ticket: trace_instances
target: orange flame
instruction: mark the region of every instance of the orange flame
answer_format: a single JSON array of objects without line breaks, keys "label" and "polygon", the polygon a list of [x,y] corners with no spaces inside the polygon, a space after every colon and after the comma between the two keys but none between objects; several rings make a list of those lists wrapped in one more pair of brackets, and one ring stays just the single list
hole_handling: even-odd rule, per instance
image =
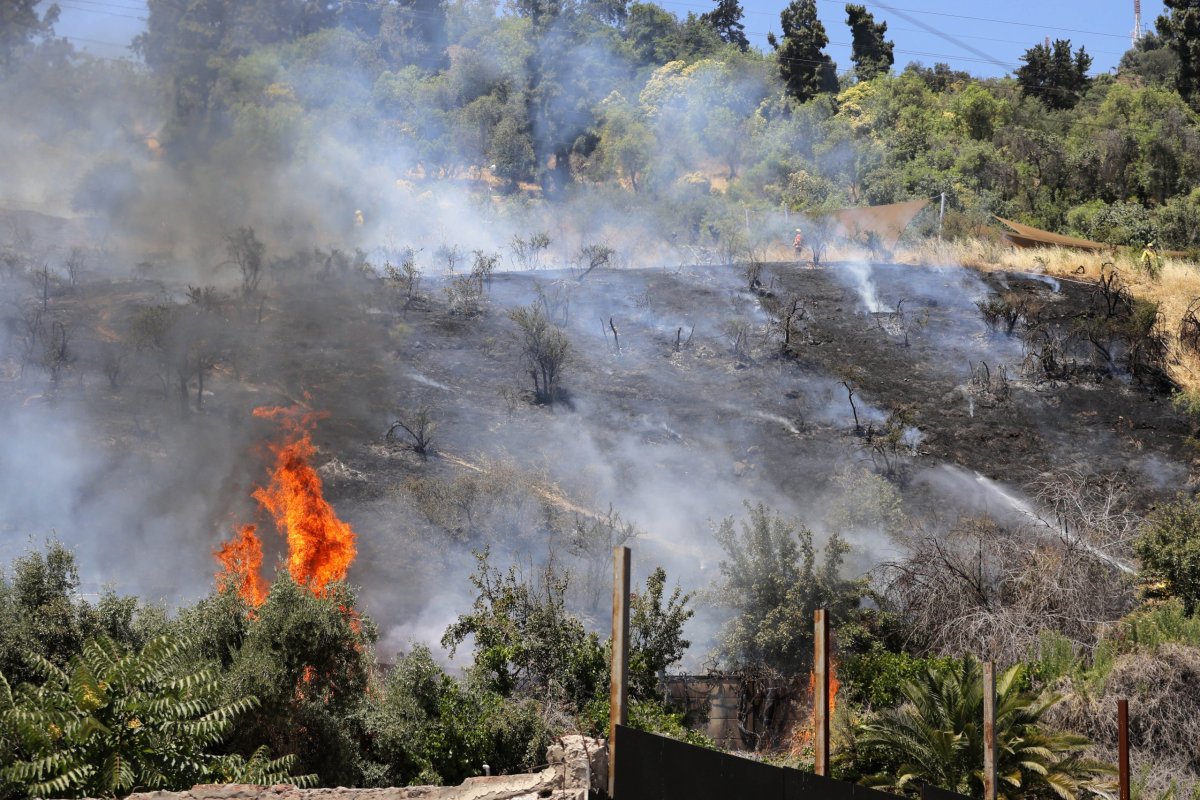
[{"label": "orange flame", "polygon": [[269,587],[260,572],[263,559],[262,544],[256,534],[256,525],[249,524],[241,527],[233,539],[223,544],[215,554],[223,569],[216,577],[219,588],[223,591],[235,590],[249,605],[258,606],[264,602]]},{"label": "orange flame", "polygon": [[[268,486],[256,488],[252,495],[273,517],[277,528],[287,539],[289,572],[293,580],[319,596],[323,595],[329,583],[343,579],[356,554],[356,536],[350,525],[341,520],[323,496],[322,481],[308,460],[317,452],[309,436],[317,421],[327,415],[295,407],[258,407],[253,416],[279,421],[288,435],[285,441],[268,445],[276,459]],[[244,526],[235,540],[222,546],[217,557],[226,568],[218,577],[221,587],[234,587],[251,605],[260,605],[266,597],[266,583],[259,573],[262,560],[262,546],[255,533],[255,525]]]},{"label": "orange flame", "polygon": [[[794,756],[799,756],[812,746],[815,735],[816,721],[816,707],[815,703],[816,683],[815,671],[811,671],[809,676],[808,697],[809,706],[813,709],[808,726],[797,724],[793,730],[790,754]],[[832,720],[837,705],[837,695],[840,688],[840,682],[837,676],[837,665],[836,660],[830,657],[829,669],[828,716]]]},{"label": "orange flame", "polygon": [[255,490],[253,496],[274,518],[277,528],[286,536],[288,544],[288,568],[293,580],[320,596],[330,582],[343,579],[356,554],[356,536],[349,524],[341,521],[323,496],[321,479],[308,461],[316,451],[309,435],[317,420],[326,415],[296,408],[260,407],[253,412],[256,417],[278,420],[292,436],[289,442],[269,445],[277,460],[269,485]]}]

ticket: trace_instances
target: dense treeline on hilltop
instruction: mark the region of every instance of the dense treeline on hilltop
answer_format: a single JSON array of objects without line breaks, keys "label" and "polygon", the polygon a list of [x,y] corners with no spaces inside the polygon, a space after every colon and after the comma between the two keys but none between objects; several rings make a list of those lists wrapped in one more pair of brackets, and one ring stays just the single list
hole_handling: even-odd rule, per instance
[{"label": "dense treeline on hilltop", "polygon": [[[414,168],[427,178],[470,175],[486,165],[512,189],[536,182],[549,197],[583,184],[606,185],[672,202],[671,210],[696,231],[722,214],[719,199],[750,207],[805,209],[829,205],[885,203],[946,192],[966,231],[990,212],[1123,245],[1159,234],[1171,248],[1199,245],[1200,130],[1193,84],[1194,10],[1182,4],[1125,56],[1116,75],[1087,76],[1092,58],[1066,41],[1031,47],[1015,77],[981,80],[943,66],[895,69],[886,31],[863,6],[847,5],[847,19],[855,45],[853,68],[838,75],[823,50],[828,37],[811,0],[796,0],[782,13],[783,33],[772,53],[748,48],[736,2],[721,2],[710,13],[679,19],[652,3],[545,0],[516,3],[502,13],[489,2],[230,3],[201,0],[180,4],[151,0],[148,27],[134,45],[151,74],[132,76],[160,95],[161,136],[169,158],[191,164],[202,153],[231,174],[275,171],[298,160],[324,158],[328,142]],[[79,69],[49,86],[38,80],[30,91],[69,105],[94,76]],[[37,59],[71,59],[61,49],[45,48]]]},{"label": "dense treeline on hilltop", "polygon": [[[990,212],[1122,245],[1159,235],[1170,248],[1194,247],[1200,230],[1200,136],[1193,62],[1195,10],[1183,3],[1125,56],[1116,75],[1087,76],[1091,57],[1065,40],[1031,47],[1015,77],[980,80],[941,65],[894,70],[891,42],[867,9],[849,4],[846,20],[854,40],[854,67],[839,74],[823,51],[828,36],[811,0],[795,0],[782,14],[783,34],[765,54],[747,46],[736,1],[681,20],[651,2],[530,0],[503,10],[488,2],[235,3],[203,0],[181,3],[151,1],[147,28],[134,45],[150,73],[125,75],[143,94],[130,104],[156,96],[157,114],[131,105],[126,116],[159,124],[168,159],[190,165],[203,155],[229,174],[267,174],[299,161],[327,159],[330,143],[410,168],[427,179],[474,175],[487,166],[513,190],[536,183],[546,196],[562,195],[583,184],[615,187],[669,203],[681,229],[700,232],[729,206],[804,209],[832,205],[883,203],[946,193],[953,211],[951,233],[970,230]],[[104,80],[64,50],[47,44],[8,80],[18,87],[23,77],[35,105],[78,106],[92,81]],[[82,191],[83,206],[122,202],[121,191],[99,191],[120,181],[121,165],[108,164]],[[47,61],[64,74],[45,82]]]}]

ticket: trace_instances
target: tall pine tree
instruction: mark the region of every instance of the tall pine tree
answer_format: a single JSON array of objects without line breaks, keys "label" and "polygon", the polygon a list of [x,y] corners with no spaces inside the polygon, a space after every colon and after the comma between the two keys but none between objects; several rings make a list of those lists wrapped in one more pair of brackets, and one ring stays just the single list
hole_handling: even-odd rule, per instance
[{"label": "tall pine tree", "polygon": [[1024,94],[1037,97],[1048,107],[1054,109],[1072,109],[1091,85],[1091,80],[1086,74],[1092,63],[1092,59],[1082,46],[1072,55],[1070,40],[1057,40],[1051,45],[1040,44],[1026,51],[1021,60],[1025,63],[1014,72]]},{"label": "tall pine tree", "polygon": [[894,43],[886,40],[887,22],[876,23],[873,16],[863,5],[847,4],[845,8],[847,15],[847,22],[852,32],[852,50],[851,59],[855,66],[855,73],[858,81],[868,81],[882,73],[887,73],[894,64]]},{"label": "tall pine tree", "polygon": [[701,20],[715,30],[723,42],[736,45],[741,51],[746,52],[749,48],[749,43],[744,31],[742,20],[744,12],[739,0],[717,0],[716,8],[712,11],[701,15]]},{"label": "tall pine tree", "polygon": [[1200,110],[1200,0],[1163,0],[1167,12],[1159,17],[1156,22],[1157,31],[1164,41],[1179,57],[1179,66],[1176,78],[1177,89],[1194,109]]},{"label": "tall pine tree", "polygon": [[815,0],[793,0],[781,13],[782,41],[777,43],[772,36],[768,38],[776,49],[780,74],[786,85],[788,93],[801,102],[806,102],[819,94],[836,92],[838,87],[836,72],[836,66],[824,51],[829,41],[824,27],[817,17]]}]

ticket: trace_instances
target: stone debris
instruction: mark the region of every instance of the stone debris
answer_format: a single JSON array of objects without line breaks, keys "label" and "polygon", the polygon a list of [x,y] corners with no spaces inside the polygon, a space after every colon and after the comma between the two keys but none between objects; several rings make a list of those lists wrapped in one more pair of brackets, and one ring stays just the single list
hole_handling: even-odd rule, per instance
[{"label": "stone debris", "polygon": [[547,751],[548,768],[536,773],[468,778],[459,786],[447,787],[429,786],[362,789],[345,788],[301,789],[291,785],[262,786],[246,784],[214,784],[198,785],[187,791],[177,792],[156,791],[131,794],[127,800],[418,800],[572,800],[587,800],[589,789],[601,790],[607,783],[607,750],[605,741],[571,734],[560,738]]}]

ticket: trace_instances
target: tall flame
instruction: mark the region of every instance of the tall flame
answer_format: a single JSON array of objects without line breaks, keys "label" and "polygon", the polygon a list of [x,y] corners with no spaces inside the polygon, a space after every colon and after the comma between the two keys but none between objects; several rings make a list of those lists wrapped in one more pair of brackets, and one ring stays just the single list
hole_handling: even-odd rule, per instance
[{"label": "tall flame", "polygon": [[286,535],[288,546],[288,568],[293,580],[321,596],[329,583],[343,579],[356,554],[356,536],[349,524],[341,521],[323,496],[321,479],[308,460],[316,451],[310,437],[311,430],[323,415],[296,408],[260,407],[253,412],[256,417],[278,420],[291,435],[289,442],[269,445],[277,460],[270,483],[255,490],[252,496],[274,517],[277,528]]},{"label": "tall flame", "polygon": [[216,577],[219,589],[223,591],[236,591],[249,605],[260,606],[266,598],[268,586],[260,571],[263,559],[262,543],[256,534],[256,525],[248,524],[241,527],[233,539],[223,544],[215,554],[223,569]]},{"label": "tall flame", "polygon": [[[275,458],[268,485],[256,489],[252,494],[263,509],[270,512],[280,533],[286,537],[288,548],[288,570],[293,580],[320,596],[331,582],[343,579],[356,554],[356,536],[349,524],[341,520],[323,496],[322,481],[308,460],[316,453],[310,434],[317,421],[327,415],[294,407],[258,407],[253,412],[256,417],[278,421],[287,434],[284,441],[268,445]],[[262,547],[252,524],[242,528],[238,536],[221,548],[217,556],[226,569],[218,578],[222,585],[236,587],[243,598],[255,606],[261,604],[266,595],[266,584],[259,573],[262,560]]]}]

